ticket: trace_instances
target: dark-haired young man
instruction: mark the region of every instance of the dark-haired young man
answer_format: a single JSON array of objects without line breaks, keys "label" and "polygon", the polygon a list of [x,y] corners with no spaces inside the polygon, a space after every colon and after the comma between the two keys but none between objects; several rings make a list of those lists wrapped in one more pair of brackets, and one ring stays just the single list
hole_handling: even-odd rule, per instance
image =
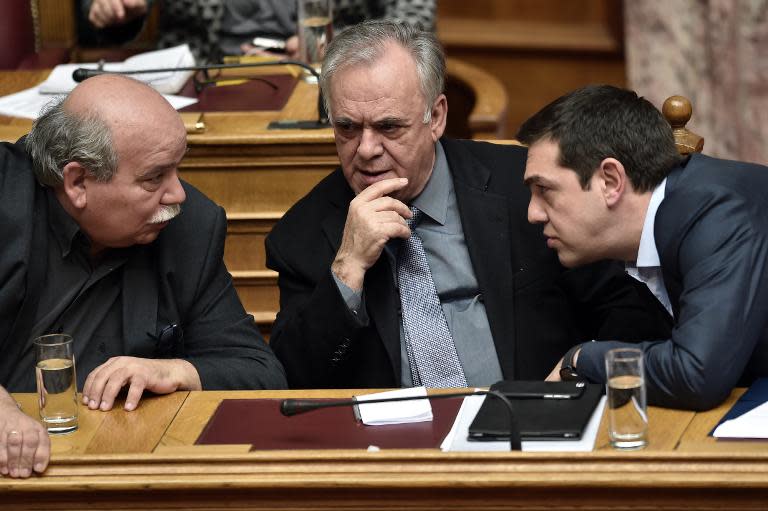
[{"label": "dark-haired young man", "polygon": [[[682,161],[677,154],[671,129],[658,110],[633,92],[607,86],[589,86],[559,98],[526,121],[518,133],[518,139],[529,145],[525,179],[532,193],[527,216],[532,223],[543,224],[548,246],[556,250],[561,263],[570,268],[609,257],[626,261],[628,272],[646,284],[676,321],[670,338],[638,344],[644,353],[649,402],[659,405],[695,409],[709,409],[722,401],[736,384],[748,384],[755,376],[768,375],[768,352],[765,333],[768,320],[768,217],[764,196],[768,183],[768,168],[759,165],[715,159],[697,153]],[[604,355],[608,349],[625,346],[619,342],[586,343],[567,353],[561,364],[592,381],[605,382]],[[549,379],[559,379],[560,363]]]}]

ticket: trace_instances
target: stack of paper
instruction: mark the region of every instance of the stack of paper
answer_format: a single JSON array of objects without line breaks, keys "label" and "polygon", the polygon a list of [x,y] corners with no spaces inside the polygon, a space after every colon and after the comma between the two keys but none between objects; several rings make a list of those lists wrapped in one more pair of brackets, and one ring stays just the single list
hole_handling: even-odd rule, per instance
[{"label": "stack of paper", "polygon": [[415,387],[392,391],[356,396],[355,399],[361,403],[356,406],[361,420],[365,425],[379,425],[424,422],[433,420],[432,408],[428,399],[363,404],[365,400],[404,397],[427,396],[425,387]]},{"label": "stack of paper", "polygon": [[[119,72],[153,69],[163,69],[195,66],[195,60],[187,44],[174,47],[143,53],[131,57],[120,63],[105,63],[101,68],[106,71]],[[99,64],[91,63],[85,64],[65,64],[56,66],[47,79],[40,85],[39,92],[45,94],[57,94],[68,93],[77,85],[71,76],[77,68],[97,69]],[[133,74],[129,76],[149,84],[159,92],[165,94],[175,94],[179,92],[195,71],[164,71],[166,72]]]}]

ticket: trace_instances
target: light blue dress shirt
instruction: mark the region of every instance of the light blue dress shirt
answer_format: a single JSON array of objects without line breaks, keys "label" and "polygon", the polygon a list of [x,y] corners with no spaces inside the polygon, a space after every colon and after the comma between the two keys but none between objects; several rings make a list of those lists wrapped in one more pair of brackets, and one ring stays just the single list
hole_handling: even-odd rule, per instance
[{"label": "light blue dress shirt", "polygon": [[[436,288],[467,382],[469,386],[487,386],[502,379],[502,375],[483,301],[466,244],[449,167],[442,146],[437,142],[435,163],[431,176],[421,194],[410,203],[424,213],[423,219],[416,227],[416,233],[421,237]],[[349,308],[364,325],[368,320],[364,305],[363,291],[355,292],[334,276],[337,284]],[[413,385],[410,368],[405,346],[402,319],[400,323],[401,355],[401,383],[405,388]],[[399,240],[393,240],[384,248],[393,272],[393,278],[396,283],[396,257]]]}]

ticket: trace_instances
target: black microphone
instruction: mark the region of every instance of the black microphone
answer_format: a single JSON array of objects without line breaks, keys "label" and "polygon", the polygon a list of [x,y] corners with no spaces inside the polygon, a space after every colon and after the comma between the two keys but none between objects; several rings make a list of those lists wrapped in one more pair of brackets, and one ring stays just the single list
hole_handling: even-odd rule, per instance
[{"label": "black microphone", "polygon": [[482,395],[491,396],[500,400],[505,404],[509,417],[510,451],[521,450],[521,438],[511,401],[498,390],[476,390],[463,392],[433,394],[424,396],[412,396],[358,400],[354,399],[332,400],[302,399],[284,399],[281,403],[280,410],[283,415],[288,417],[323,408],[349,406],[356,406],[361,404],[391,402],[427,399],[438,399]]},{"label": "black microphone", "polygon": [[[220,64],[215,64],[200,66],[191,66],[119,71],[113,71],[98,69],[76,68],[72,74],[73,80],[79,83],[89,78],[103,74],[122,74],[126,75],[186,71],[203,71],[257,67],[271,67],[285,65],[301,67],[313,75],[319,82],[320,76],[316,69],[305,63],[294,60],[287,59],[278,61],[246,63]],[[270,123],[269,129],[289,129],[302,128],[309,129],[324,128],[329,126],[329,117],[325,105],[321,90],[318,85],[318,121],[300,121],[290,122],[282,121]]]}]

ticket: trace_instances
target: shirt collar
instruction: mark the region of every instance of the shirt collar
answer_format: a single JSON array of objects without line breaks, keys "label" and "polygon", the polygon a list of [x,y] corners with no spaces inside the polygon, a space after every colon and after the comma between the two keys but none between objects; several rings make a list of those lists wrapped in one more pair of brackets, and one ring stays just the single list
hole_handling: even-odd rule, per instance
[{"label": "shirt collar", "polygon": [[651,197],[646,214],[641,236],[637,259],[635,264],[637,268],[646,267],[660,267],[660,260],[655,240],[654,227],[656,214],[659,207],[664,198],[665,192],[665,187],[667,179],[665,178],[654,190]]},{"label": "shirt collar", "polygon": [[60,248],[62,257],[67,257],[71,252],[73,243],[75,239],[80,231],[79,225],[64,209],[51,188],[46,188],[46,197],[48,209],[48,220],[54,237],[58,243]]},{"label": "shirt collar", "polygon": [[421,193],[412,201],[411,205],[416,207],[426,215],[439,224],[444,226],[447,218],[448,201],[452,186],[449,171],[448,163],[444,151],[440,142],[435,144],[435,163],[430,177]]}]

